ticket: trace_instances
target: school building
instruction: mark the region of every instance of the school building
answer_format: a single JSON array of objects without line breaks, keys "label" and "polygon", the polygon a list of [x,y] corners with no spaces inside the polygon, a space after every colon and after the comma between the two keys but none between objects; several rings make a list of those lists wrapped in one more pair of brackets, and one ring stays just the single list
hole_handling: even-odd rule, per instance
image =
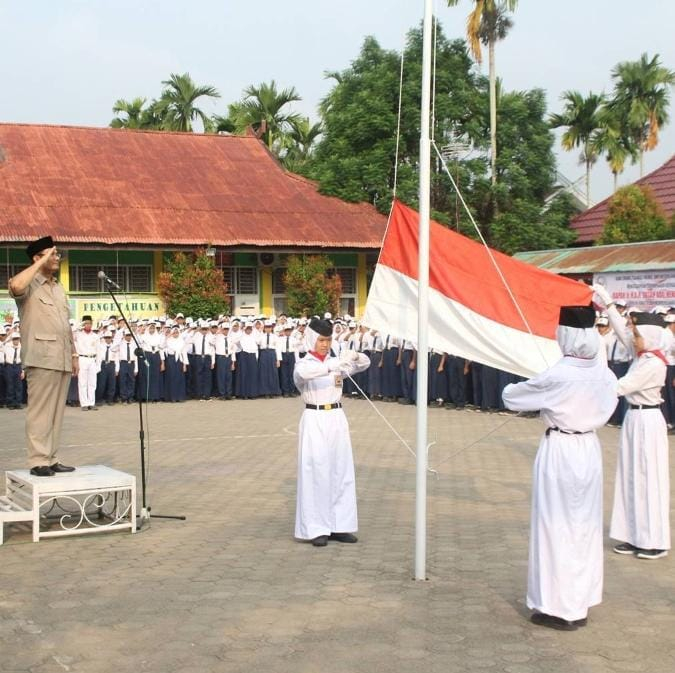
[{"label": "school building", "polygon": [[286,292],[283,279],[286,260],[290,254],[328,254],[342,280],[341,312],[360,316],[365,308],[368,284],[386,228],[386,218],[368,204],[353,204],[320,194],[315,183],[286,171],[255,136],[230,136],[39,125],[0,124],[0,313],[15,313],[15,305],[7,292],[8,279],[28,263],[24,250],[29,241],[51,234],[63,255],[59,277],[70,298],[72,316],[79,319],[85,312],[101,318],[117,312],[97,273],[102,270],[122,287],[121,303],[137,317],[157,316],[165,312],[156,287],[166,260],[174,251],[205,247],[223,273],[231,296],[233,312],[238,315],[277,314],[286,310]]}]

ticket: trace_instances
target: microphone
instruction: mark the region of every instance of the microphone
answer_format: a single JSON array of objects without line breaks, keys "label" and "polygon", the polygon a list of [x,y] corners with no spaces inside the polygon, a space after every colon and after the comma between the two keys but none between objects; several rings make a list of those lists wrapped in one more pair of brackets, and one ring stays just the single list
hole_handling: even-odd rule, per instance
[{"label": "microphone", "polygon": [[108,285],[113,287],[118,290],[121,290],[121,287],[115,282],[107,276],[103,270],[98,271],[98,278],[102,280]]}]

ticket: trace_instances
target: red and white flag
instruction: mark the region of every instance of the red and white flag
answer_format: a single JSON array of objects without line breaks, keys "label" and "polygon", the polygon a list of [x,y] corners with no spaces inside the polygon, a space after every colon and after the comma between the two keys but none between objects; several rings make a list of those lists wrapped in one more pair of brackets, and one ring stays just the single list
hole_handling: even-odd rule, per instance
[{"label": "red and white flag", "polygon": [[[428,347],[530,378],[555,363],[561,356],[555,337],[560,307],[564,305],[589,305],[592,294],[591,288],[581,283],[561,277],[494,251],[492,255],[518,305],[520,313],[484,245],[431,221],[430,226],[429,299]],[[418,278],[418,213],[395,200],[385,239],[369,292],[363,323],[385,335],[390,334],[406,340],[417,341]]]}]

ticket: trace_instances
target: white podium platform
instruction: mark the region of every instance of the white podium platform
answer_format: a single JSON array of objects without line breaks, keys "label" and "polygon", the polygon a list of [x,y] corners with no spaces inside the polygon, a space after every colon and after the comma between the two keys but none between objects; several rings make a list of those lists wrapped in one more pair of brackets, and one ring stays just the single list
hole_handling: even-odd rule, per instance
[{"label": "white podium platform", "polygon": [[6,494],[0,497],[0,544],[3,544],[3,523],[32,523],[33,542],[48,537],[88,534],[128,528],[133,534],[136,530],[136,478],[132,475],[101,465],[78,466],[72,473],[61,473],[48,477],[33,477],[26,468],[5,472]]}]

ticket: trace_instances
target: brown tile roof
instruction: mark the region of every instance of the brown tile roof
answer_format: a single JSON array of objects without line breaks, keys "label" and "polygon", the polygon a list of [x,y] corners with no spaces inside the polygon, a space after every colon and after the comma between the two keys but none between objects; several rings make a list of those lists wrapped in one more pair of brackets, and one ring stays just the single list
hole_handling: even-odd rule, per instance
[{"label": "brown tile roof", "polygon": [[[651,173],[632,184],[640,185],[645,184],[651,187],[657,200],[670,218],[675,211],[675,154],[671,159]],[[573,218],[570,224],[572,228],[578,231],[578,237],[576,242],[581,243],[593,242],[600,237],[608,211],[611,196]]]},{"label": "brown tile roof", "polygon": [[219,246],[245,247],[380,248],[387,220],[369,204],[352,204],[319,194],[314,184],[281,168],[262,143],[252,136],[243,137],[38,125],[0,124],[0,241],[21,243],[49,233],[60,243],[184,246],[208,243]]}]

